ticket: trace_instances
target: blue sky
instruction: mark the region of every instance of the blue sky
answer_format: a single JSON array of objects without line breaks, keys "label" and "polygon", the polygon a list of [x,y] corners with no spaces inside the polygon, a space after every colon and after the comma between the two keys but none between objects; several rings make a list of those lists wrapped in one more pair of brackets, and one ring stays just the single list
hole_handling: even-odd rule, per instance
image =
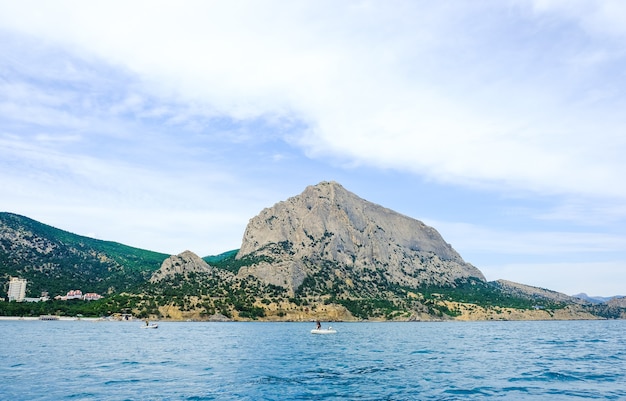
[{"label": "blue sky", "polygon": [[333,179],[359,196],[429,224],[491,280],[502,278],[572,294],[626,295],[626,134],[626,3],[619,1],[314,1],[144,2],[0,1],[0,208],[79,234],[172,254],[188,250],[204,256],[239,248],[247,221],[266,207],[302,192],[306,186]]}]

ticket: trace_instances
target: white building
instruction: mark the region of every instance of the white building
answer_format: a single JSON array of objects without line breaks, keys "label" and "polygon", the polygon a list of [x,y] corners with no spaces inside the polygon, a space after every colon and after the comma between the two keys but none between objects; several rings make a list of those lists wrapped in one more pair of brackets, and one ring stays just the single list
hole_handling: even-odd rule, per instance
[{"label": "white building", "polygon": [[20,302],[24,301],[25,297],[26,290],[27,280],[14,277],[12,277],[9,283],[9,287],[8,296],[9,301],[16,301]]},{"label": "white building", "polygon": [[98,300],[102,298],[102,296],[96,293],[86,293],[85,295],[84,293],[83,299],[87,301]]},{"label": "white building", "polygon": [[93,300],[97,300],[102,298],[103,297],[96,293],[87,293],[83,295],[82,291],[80,290],[71,290],[64,296],[56,296],[55,299],[60,300],[67,300],[78,299],[90,301]]},{"label": "white building", "polygon": [[82,299],[83,297],[82,291],[80,290],[72,290],[68,292],[65,297],[66,300],[75,299]]}]

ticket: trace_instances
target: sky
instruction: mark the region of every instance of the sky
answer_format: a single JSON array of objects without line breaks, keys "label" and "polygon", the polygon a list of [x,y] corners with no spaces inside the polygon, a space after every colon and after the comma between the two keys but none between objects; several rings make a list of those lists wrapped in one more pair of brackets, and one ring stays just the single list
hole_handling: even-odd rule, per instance
[{"label": "sky", "polygon": [[478,266],[488,280],[505,279],[569,294],[626,295],[626,2],[617,0],[369,1],[64,1],[0,0],[0,211],[16,213],[77,234],[171,254],[189,250],[203,257],[239,248],[248,221],[264,209],[322,181],[336,181],[358,196],[434,226],[468,263]]}]

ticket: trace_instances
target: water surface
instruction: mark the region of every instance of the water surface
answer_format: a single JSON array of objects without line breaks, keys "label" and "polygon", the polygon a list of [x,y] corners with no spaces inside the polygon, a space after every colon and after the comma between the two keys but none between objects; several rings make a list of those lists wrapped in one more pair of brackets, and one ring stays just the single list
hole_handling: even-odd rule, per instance
[{"label": "water surface", "polygon": [[392,400],[447,400],[492,399],[521,400],[626,399],[626,321],[518,322],[375,323],[334,323],[335,335],[310,335],[313,324],[299,323],[179,323],[161,322],[157,330],[142,330],[138,322],[49,321],[0,321],[2,344],[0,348],[0,399],[21,400]]}]

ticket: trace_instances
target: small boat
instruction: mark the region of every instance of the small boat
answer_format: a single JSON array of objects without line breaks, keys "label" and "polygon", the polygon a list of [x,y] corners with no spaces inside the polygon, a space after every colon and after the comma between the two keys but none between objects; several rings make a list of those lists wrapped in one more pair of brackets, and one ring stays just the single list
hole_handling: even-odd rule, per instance
[{"label": "small boat", "polygon": [[329,326],[328,328],[321,328],[313,329],[311,330],[311,334],[336,334],[337,332],[336,330]]},{"label": "small boat", "polygon": [[152,323],[145,325],[141,326],[142,329],[156,329],[158,328],[158,324],[156,323]]}]

